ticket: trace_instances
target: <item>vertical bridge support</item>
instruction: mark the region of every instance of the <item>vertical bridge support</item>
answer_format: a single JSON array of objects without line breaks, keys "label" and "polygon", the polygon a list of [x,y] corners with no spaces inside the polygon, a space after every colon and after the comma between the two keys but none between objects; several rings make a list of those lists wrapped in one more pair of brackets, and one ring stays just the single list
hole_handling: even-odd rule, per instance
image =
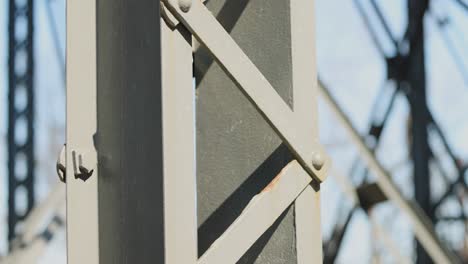
[{"label": "vertical bridge support", "polygon": [[[68,245],[69,263],[82,263],[87,249],[87,263],[312,263],[322,262],[319,195],[320,185],[325,177],[329,162],[318,141],[314,36],[313,1],[210,1],[207,9],[201,1],[180,1],[70,0],[68,6],[68,57],[67,66],[68,102],[67,145]],[[86,162],[95,166],[94,174],[86,181],[73,177],[76,173],[74,152],[91,154]],[[79,25],[84,16],[86,23]],[[87,45],[77,45],[81,40]],[[96,160],[92,154],[96,149]]]}]

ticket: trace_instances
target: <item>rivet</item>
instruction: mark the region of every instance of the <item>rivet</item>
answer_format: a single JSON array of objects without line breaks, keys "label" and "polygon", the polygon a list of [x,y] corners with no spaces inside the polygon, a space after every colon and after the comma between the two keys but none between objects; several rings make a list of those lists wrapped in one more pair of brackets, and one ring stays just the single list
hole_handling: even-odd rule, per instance
[{"label": "rivet", "polygon": [[318,152],[314,152],[312,156],[312,163],[313,167],[317,170],[320,170],[323,166],[325,162],[324,158],[322,154]]},{"label": "rivet", "polygon": [[187,13],[190,9],[192,5],[192,0],[179,0],[178,3],[179,3],[179,7],[183,12]]}]

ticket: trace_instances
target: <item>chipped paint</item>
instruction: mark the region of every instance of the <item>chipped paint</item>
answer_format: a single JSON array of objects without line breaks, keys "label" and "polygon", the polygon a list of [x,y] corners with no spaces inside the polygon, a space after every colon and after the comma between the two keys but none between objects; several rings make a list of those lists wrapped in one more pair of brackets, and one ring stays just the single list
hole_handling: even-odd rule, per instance
[{"label": "chipped paint", "polygon": [[273,179],[261,192],[261,193],[268,192],[275,188],[275,187],[281,178],[286,172],[288,167],[291,163],[290,163],[282,169],[278,175],[273,178]]}]

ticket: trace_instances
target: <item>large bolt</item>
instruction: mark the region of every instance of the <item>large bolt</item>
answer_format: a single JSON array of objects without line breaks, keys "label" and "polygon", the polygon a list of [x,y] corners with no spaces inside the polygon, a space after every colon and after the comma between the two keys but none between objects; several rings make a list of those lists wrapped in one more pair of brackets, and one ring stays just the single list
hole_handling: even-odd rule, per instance
[{"label": "large bolt", "polygon": [[319,152],[314,152],[312,156],[312,164],[313,166],[316,170],[320,170],[323,166],[325,162],[325,159],[323,155]]}]

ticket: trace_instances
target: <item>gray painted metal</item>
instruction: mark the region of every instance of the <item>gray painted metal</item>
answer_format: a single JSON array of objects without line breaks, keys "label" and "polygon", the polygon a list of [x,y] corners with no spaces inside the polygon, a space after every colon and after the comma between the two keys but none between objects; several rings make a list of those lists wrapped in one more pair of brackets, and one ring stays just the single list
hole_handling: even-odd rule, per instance
[{"label": "gray painted metal", "polygon": [[[200,46],[194,57],[195,76],[197,83],[197,174],[199,255],[201,256],[218,237],[232,224],[252,198],[260,192],[292,159],[288,150],[261,116],[204,46]],[[289,12],[288,1],[217,1],[209,0],[207,6],[210,10],[260,70],[284,101],[291,106],[293,102],[290,56],[290,43],[283,41],[290,38],[289,27]],[[295,263],[297,259],[295,249],[294,211],[293,207],[288,209],[240,259],[238,263]]]},{"label": "gray painted metal", "polygon": [[[99,160],[99,173],[98,177],[99,189],[99,263],[163,263],[165,259],[164,238],[163,179],[163,134],[161,62],[161,48],[159,2],[152,0],[129,1],[125,0],[100,0],[95,3],[97,16],[97,42],[92,43],[97,47],[97,133],[95,139]],[[80,263],[93,263],[81,260]]]},{"label": "gray painted metal", "polygon": [[[197,38],[200,42],[204,44],[245,95],[288,147],[307,172],[319,183],[324,180],[325,170],[316,169],[316,163],[320,166],[325,163],[325,155],[315,140],[310,140],[311,135],[307,129],[303,129],[303,123],[312,121],[304,113],[292,111],[276,92],[268,80],[250,59],[205,6],[199,1],[194,1],[189,12],[181,11],[177,0],[167,0],[168,7],[173,13]],[[282,43],[286,41],[281,38]]]},{"label": "gray painted metal", "polygon": [[[322,181],[326,165],[319,171],[326,159],[316,141],[315,110],[315,75],[307,71],[314,71],[314,37],[312,27],[304,26],[308,21],[313,26],[313,19],[305,10],[313,10],[312,2],[295,3],[273,2],[257,2],[256,9],[252,7],[250,15],[246,15],[254,1],[220,5],[210,1],[218,11],[216,20],[200,2],[195,1],[189,11],[179,9],[178,2],[169,0],[168,4],[176,18],[181,20],[198,39],[208,47],[209,53],[202,48],[198,49],[195,57],[196,77],[198,84],[198,103],[202,103],[197,112],[197,120],[212,123],[198,128],[202,131],[210,130],[217,134],[208,138],[201,148],[202,154],[198,157],[208,156],[211,161],[199,161],[209,172],[216,171],[214,177],[207,178],[205,173],[198,173],[199,177],[205,177],[210,180],[204,185],[199,183],[199,189],[205,189],[208,195],[218,192],[219,186],[234,188],[239,184],[222,184],[218,186],[213,182],[228,170],[224,169],[217,171],[219,162],[215,161],[220,155],[211,156],[203,147],[212,146],[216,147],[215,154],[221,149],[213,141],[217,138],[223,137],[226,130],[219,131],[218,125],[226,122],[226,112],[240,107],[252,109],[252,104],[271,126],[274,133],[279,135],[288,145],[302,165],[315,180]],[[302,223],[301,229],[302,233],[297,235],[298,247],[294,250],[302,250],[297,259],[298,263],[309,263],[315,260],[321,261],[321,252],[319,210],[319,195],[309,186],[300,201],[300,210],[296,210],[296,224]],[[213,232],[216,226],[205,223],[213,220],[213,214],[218,225],[224,219],[226,228],[233,220],[237,213],[231,210],[229,217],[221,216],[222,211],[215,210],[200,228],[200,253],[204,252],[209,244],[225,230],[218,227],[217,232]],[[247,153],[243,151],[234,151],[240,144],[258,148],[262,140],[248,140],[243,142],[227,141],[224,145],[227,149],[219,152],[235,156],[222,163],[228,167],[235,165],[230,173],[235,173],[246,166],[238,163],[246,161],[238,156]],[[257,67],[272,71],[273,65],[282,67],[271,79],[279,78],[289,86],[288,103],[292,104],[294,92],[300,98],[294,105],[295,112],[291,110],[275,91],[269,81]],[[242,213],[228,229],[215,243],[209,250],[208,255],[203,255],[201,261],[208,259],[216,263],[217,258],[211,259],[209,253],[223,243],[232,230],[247,230],[234,226],[247,217]],[[244,109],[237,113],[238,123],[228,124],[227,137],[238,136],[234,130],[235,126],[254,128],[259,126],[259,120],[255,124],[243,123],[251,115],[246,115]],[[236,26],[242,25],[242,18],[247,19],[246,27],[239,26],[243,38],[237,39],[242,48],[224,30],[230,30],[235,39]],[[271,26],[272,19],[264,18],[262,13],[270,7],[279,27]],[[201,93],[205,86],[215,88],[216,100]],[[259,256],[259,262],[265,261],[294,262],[291,258],[266,257],[264,261]],[[234,206],[230,196],[219,208]],[[274,62],[281,53],[278,49],[283,50],[287,60]],[[273,60],[273,64],[254,63],[250,60]],[[276,49],[269,56],[265,51],[270,43]],[[266,173],[275,169],[269,161],[265,161],[261,166],[270,166]],[[292,74],[291,66],[287,67],[284,63],[293,60],[295,70]],[[240,261],[253,262],[257,257],[258,252],[253,252],[252,260],[241,259]],[[248,25],[253,16],[257,24],[255,29]],[[278,32],[286,33],[286,38],[275,38]],[[250,103],[236,90],[236,86],[242,90]],[[275,86],[279,94],[284,93],[284,87]],[[258,26],[258,19],[267,25],[263,28]],[[290,42],[286,41],[291,33],[296,37]],[[203,236],[205,229],[209,237],[207,243]],[[219,64],[214,64],[210,53],[214,55]],[[213,205],[212,196],[207,202]],[[232,95],[227,99],[222,98],[227,94]],[[254,150],[252,154],[258,157],[258,152]],[[252,175],[245,182],[251,180],[256,175]],[[312,228],[305,224],[317,224]],[[213,102],[222,101],[222,106]],[[224,74],[223,70],[230,76],[231,80]],[[258,166],[260,162],[248,164]],[[251,225],[256,226],[256,222],[252,220]],[[263,30],[260,35],[255,30]],[[239,175],[241,180],[247,175]],[[240,101],[232,100],[239,96]],[[253,116],[260,118],[254,111]],[[286,12],[279,15],[274,12]],[[291,19],[285,21],[276,18]],[[283,74],[289,70],[290,75]],[[244,196],[243,200],[251,199]],[[241,186],[236,192],[246,186]],[[240,204],[241,209],[246,204]],[[290,12],[296,19],[291,18]],[[264,32],[274,33],[269,35]],[[279,42],[275,47],[275,41]],[[199,208],[203,208],[203,202]],[[293,58],[289,57],[292,52]]]}]

